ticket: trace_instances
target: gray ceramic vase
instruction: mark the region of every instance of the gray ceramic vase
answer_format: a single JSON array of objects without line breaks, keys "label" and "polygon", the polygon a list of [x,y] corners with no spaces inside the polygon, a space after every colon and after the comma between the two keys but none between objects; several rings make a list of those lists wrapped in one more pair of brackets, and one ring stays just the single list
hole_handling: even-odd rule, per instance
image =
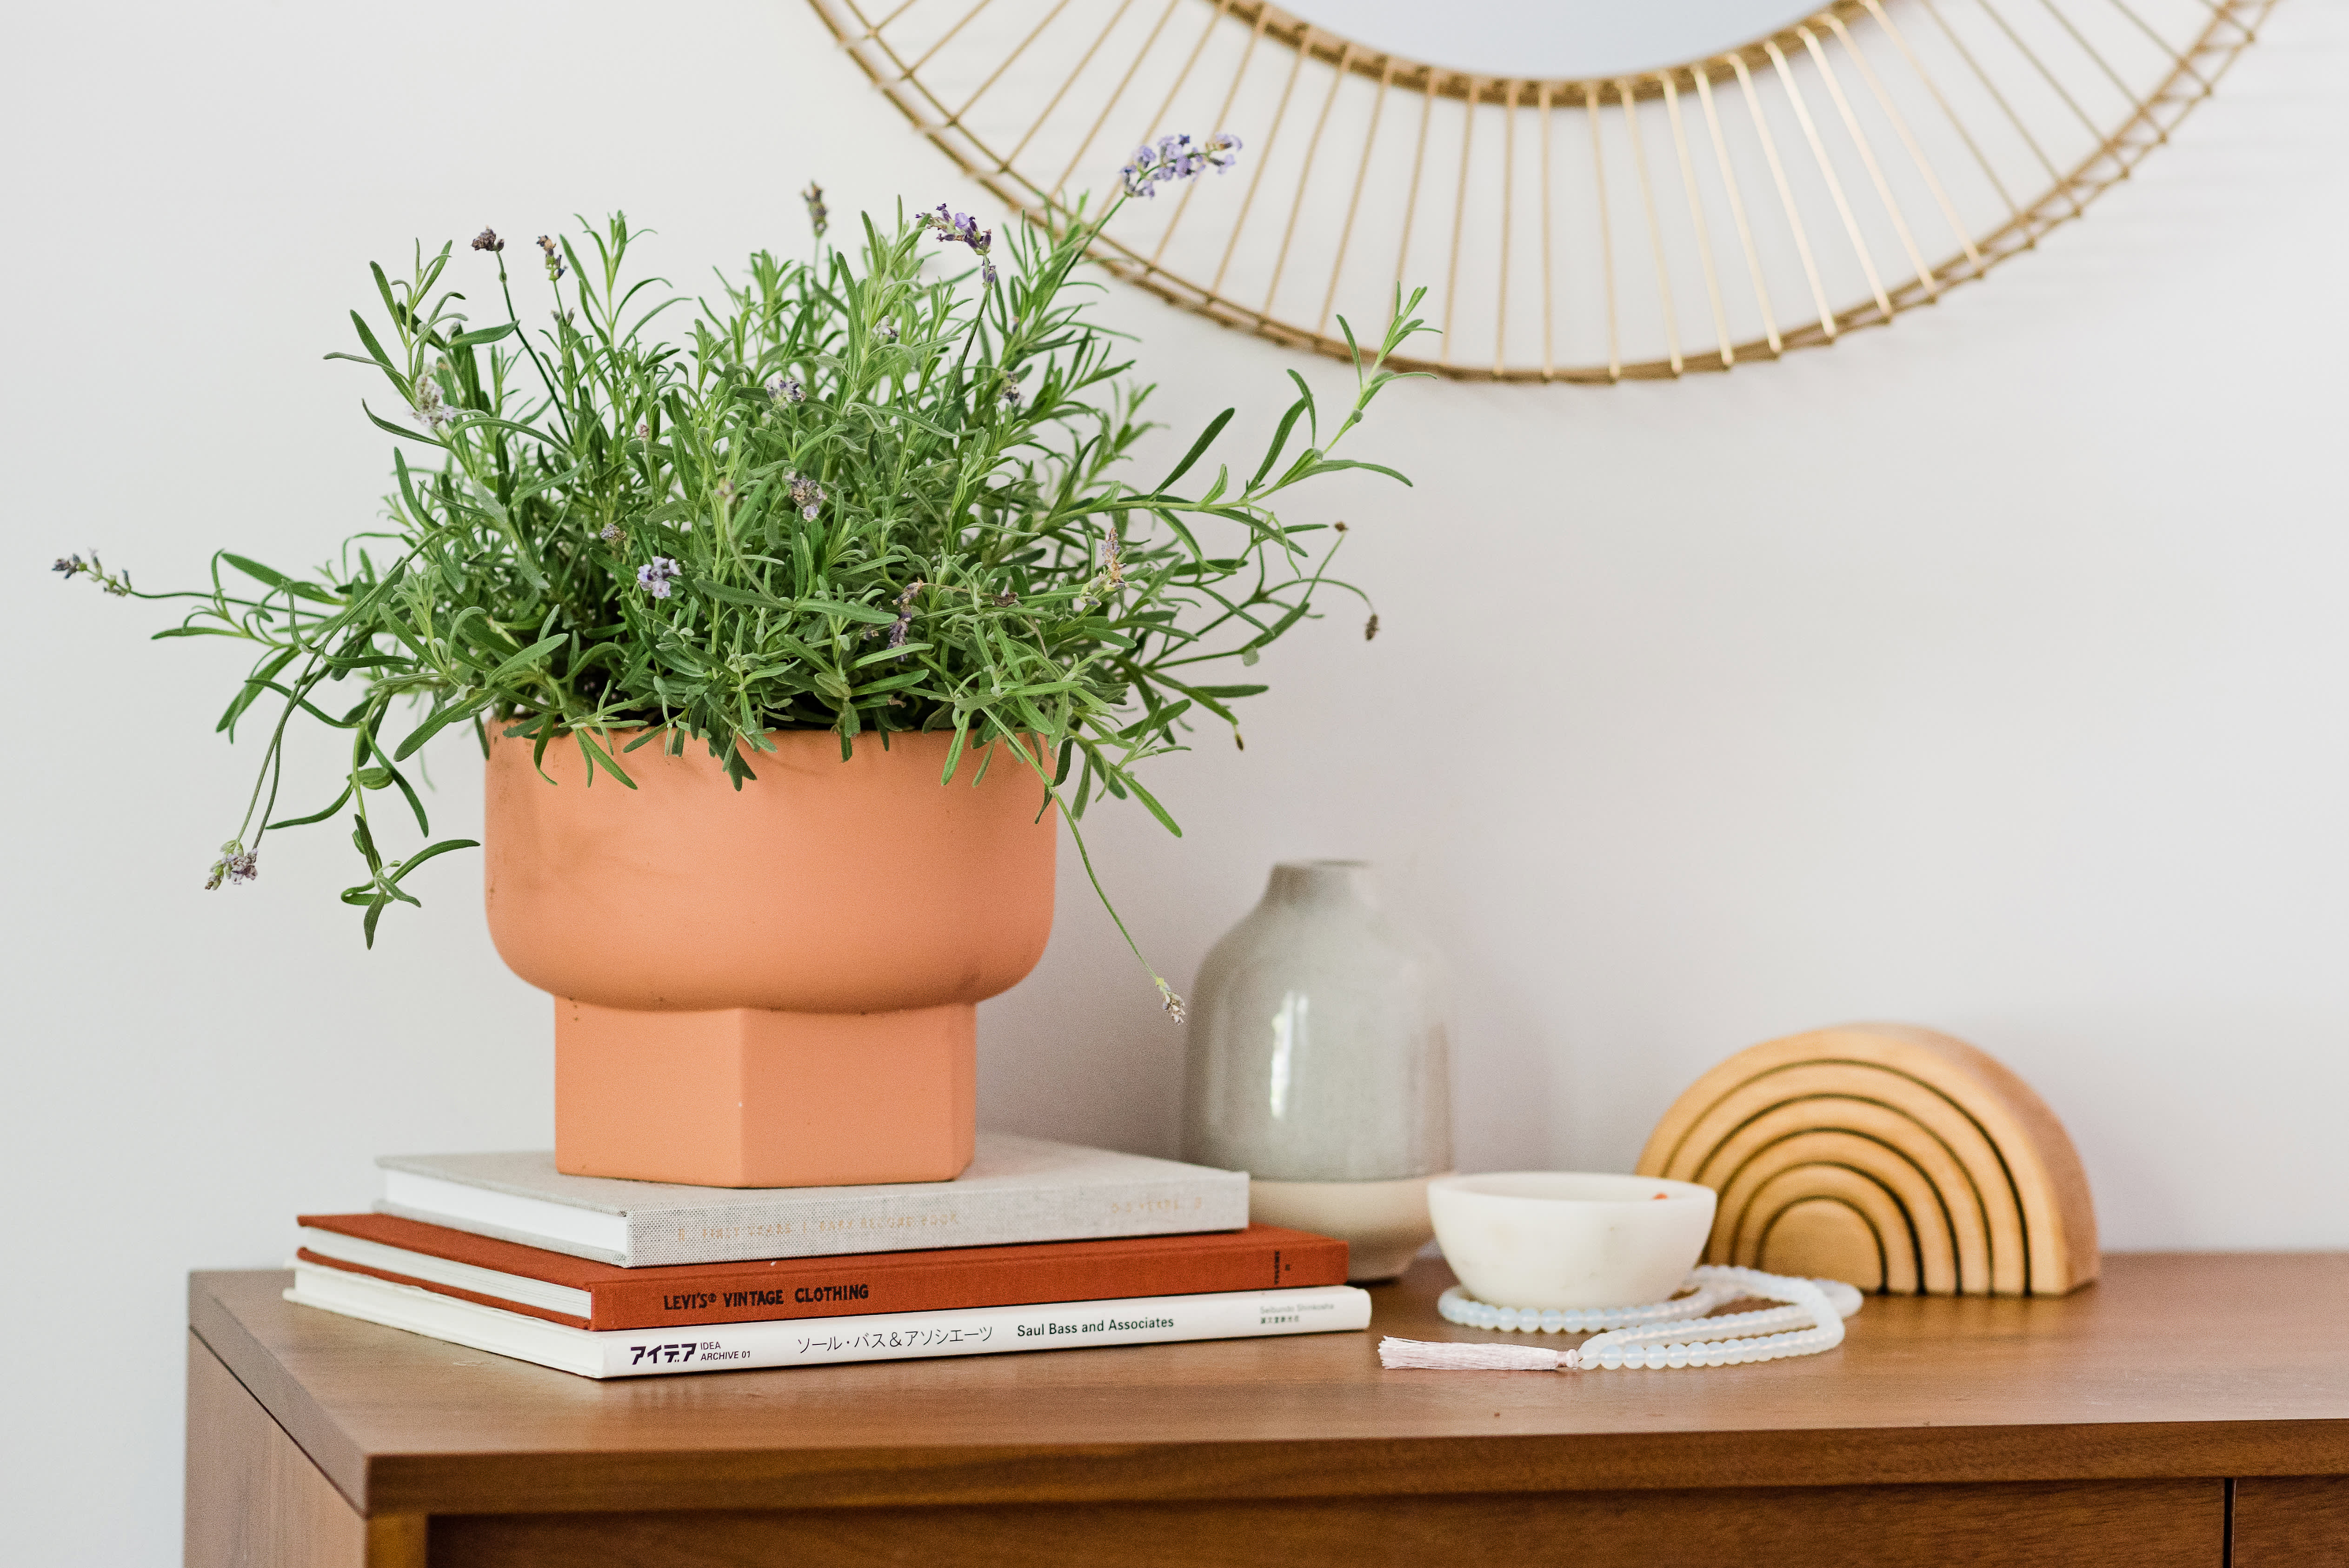
[{"label": "gray ceramic vase", "polygon": [[1194,986],[1186,1068],[1185,1158],[1251,1173],[1251,1218],[1344,1237],[1351,1246],[1350,1277],[1375,1280],[1398,1274],[1431,1236],[1424,1183],[1452,1167],[1448,1040],[1440,1011],[1438,964],[1381,905],[1371,867],[1352,861],[1278,864],[1261,903],[1210,950]]}]

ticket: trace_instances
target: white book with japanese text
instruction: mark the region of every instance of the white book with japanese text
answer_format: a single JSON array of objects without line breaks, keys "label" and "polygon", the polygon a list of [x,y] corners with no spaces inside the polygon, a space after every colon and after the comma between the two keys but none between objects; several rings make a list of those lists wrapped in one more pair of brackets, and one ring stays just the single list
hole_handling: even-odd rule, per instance
[{"label": "white book with japanese text", "polygon": [[735,1324],[647,1330],[587,1331],[336,1268],[298,1264],[286,1299],[377,1324],[596,1378],[1357,1330],[1370,1324],[1371,1298],[1359,1288],[1338,1285]]}]

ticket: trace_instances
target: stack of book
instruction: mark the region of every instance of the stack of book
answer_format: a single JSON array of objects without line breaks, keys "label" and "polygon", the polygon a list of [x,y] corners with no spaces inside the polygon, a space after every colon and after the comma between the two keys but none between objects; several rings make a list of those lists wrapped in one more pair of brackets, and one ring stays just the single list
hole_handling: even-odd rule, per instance
[{"label": "stack of book", "polygon": [[999,1134],[980,1133],[973,1165],[953,1182],[742,1191],[561,1175],[548,1152],[382,1158],[385,1196],[372,1213],[304,1216],[289,1301],[593,1377],[604,1377],[1364,1329],[1370,1298],[1347,1285],[1343,1241],[1247,1222],[1247,1179],[1240,1173]]}]

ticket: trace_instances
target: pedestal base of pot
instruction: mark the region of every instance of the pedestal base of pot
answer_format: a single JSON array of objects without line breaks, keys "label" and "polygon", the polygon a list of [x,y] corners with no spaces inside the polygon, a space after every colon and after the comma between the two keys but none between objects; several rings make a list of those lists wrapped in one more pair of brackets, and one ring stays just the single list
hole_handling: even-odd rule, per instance
[{"label": "pedestal base of pot", "polygon": [[557,997],[556,1011],[556,1164],[565,1173],[726,1187],[850,1185],[952,1180],[974,1155],[976,1091],[975,1006],[963,1005],[894,1013],[829,1015],[744,1008],[696,1012],[655,1012],[608,1008]]},{"label": "pedestal base of pot", "polygon": [[1373,1282],[1399,1276],[1434,1233],[1427,1200],[1428,1176],[1381,1181],[1250,1181],[1250,1221],[1304,1230],[1346,1240],[1350,1248],[1348,1277],[1354,1282]]}]

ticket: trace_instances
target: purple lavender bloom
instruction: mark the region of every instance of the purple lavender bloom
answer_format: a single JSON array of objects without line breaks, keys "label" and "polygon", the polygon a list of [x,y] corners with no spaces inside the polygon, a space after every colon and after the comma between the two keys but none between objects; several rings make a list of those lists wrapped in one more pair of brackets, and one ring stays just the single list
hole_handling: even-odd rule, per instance
[{"label": "purple lavender bloom", "polygon": [[787,469],[784,477],[792,504],[798,508],[804,521],[814,521],[827,495],[824,488],[812,477],[800,475]]},{"label": "purple lavender bloom", "polygon": [[57,559],[52,570],[69,581],[79,575],[87,575],[98,584],[105,593],[116,596],[129,596],[133,591],[128,573],[109,573],[103,565],[94,550],[87,562],[78,553]]},{"label": "purple lavender bloom", "polygon": [[207,891],[217,890],[224,882],[232,885],[241,885],[257,879],[257,851],[245,850],[239,841],[232,841],[222,846],[221,855],[212,866],[205,886]]},{"label": "purple lavender bloom", "polygon": [[[916,579],[901,593],[896,602],[898,614],[887,631],[887,645],[894,649],[903,649],[913,618],[912,602],[926,585],[922,580]],[[896,656],[901,660],[906,655],[901,652]]]},{"label": "purple lavender bloom", "polygon": [[655,556],[650,562],[639,567],[636,576],[638,586],[653,598],[667,599],[672,595],[671,580],[679,573],[678,563],[669,557]]},{"label": "purple lavender bloom", "polygon": [[1126,196],[1154,197],[1156,187],[1164,181],[1190,180],[1212,166],[1220,172],[1236,165],[1242,144],[1238,137],[1221,131],[1196,144],[1185,134],[1165,136],[1137,149],[1129,163],[1120,171]]},{"label": "purple lavender bloom", "polygon": [[998,281],[996,269],[989,256],[992,235],[991,230],[982,230],[973,215],[951,211],[942,202],[934,211],[922,214],[919,223],[934,230],[939,242],[957,242],[968,245],[979,261],[983,285],[991,288]]}]

